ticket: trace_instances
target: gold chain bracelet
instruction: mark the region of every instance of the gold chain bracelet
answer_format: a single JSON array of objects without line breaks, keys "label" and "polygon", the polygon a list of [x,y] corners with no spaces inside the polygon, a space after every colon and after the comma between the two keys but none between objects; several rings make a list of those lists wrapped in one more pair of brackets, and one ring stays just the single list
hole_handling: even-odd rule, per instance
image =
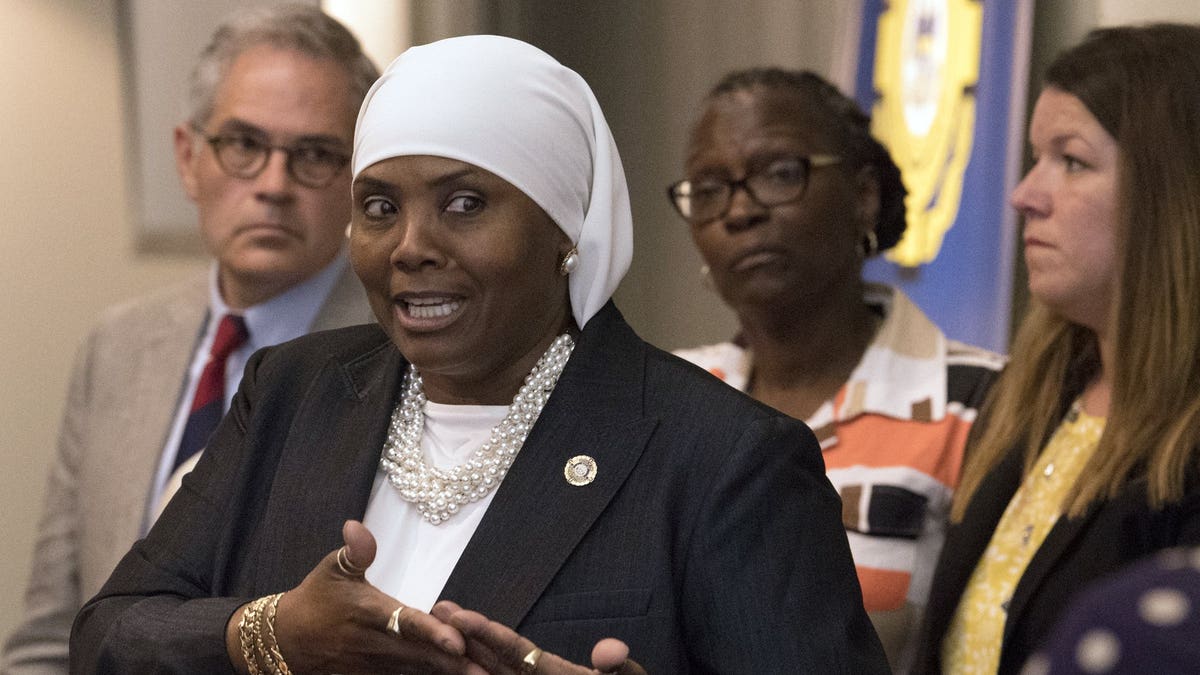
[{"label": "gold chain bracelet", "polygon": [[238,626],[239,640],[243,657],[247,665],[250,675],[264,675],[255,655],[255,634],[260,615],[265,603],[266,598],[260,598],[248,604],[245,609]]},{"label": "gold chain bracelet", "polygon": [[265,617],[266,631],[265,643],[267,648],[263,655],[273,669],[274,675],[291,675],[289,669],[280,652],[275,633],[275,621],[278,605],[283,593],[279,593],[271,597]]},{"label": "gold chain bracelet", "polygon": [[238,626],[238,634],[243,657],[247,665],[250,675],[290,675],[290,671],[281,654],[275,634],[275,621],[279,601],[284,593],[280,593],[256,599],[247,605]]}]

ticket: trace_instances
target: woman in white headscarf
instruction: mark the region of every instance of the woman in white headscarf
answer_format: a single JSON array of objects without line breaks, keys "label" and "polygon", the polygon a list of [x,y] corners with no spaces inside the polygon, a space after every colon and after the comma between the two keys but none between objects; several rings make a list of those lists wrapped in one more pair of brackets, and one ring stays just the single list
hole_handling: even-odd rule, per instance
[{"label": "woman in white headscarf", "polygon": [[[864,612],[839,515],[840,503],[825,477],[816,441],[803,425],[757,403],[636,337],[609,299],[632,259],[632,226],[623,172],[612,136],[591,91],[579,76],[528,44],[500,37],[473,36],[411,49],[395,61],[366,98],[356,129],[351,254],[380,324],[309,336],[252,357],[232,409],[197,467],[146,539],[138,543],[76,621],[71,654],[77,672],[320,672],[579,673],[599,638],[618,637],[650,672],[884,672],[887,665]],[[607,640],[596,646],[594,666],[607,671],[622,666],[624,644]]]}]

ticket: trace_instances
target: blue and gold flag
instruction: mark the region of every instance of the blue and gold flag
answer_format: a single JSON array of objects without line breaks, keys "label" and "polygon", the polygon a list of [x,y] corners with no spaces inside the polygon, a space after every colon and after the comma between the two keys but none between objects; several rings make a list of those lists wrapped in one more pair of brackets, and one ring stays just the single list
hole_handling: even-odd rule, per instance
[{"label": "blue and gold flag", "polygon": [[866,277],[902,287],[948,336],[1003,352],[1007,346],[1011,303],[1016,217],[1006,200],[1019,175],[1027,81],[1031,3],[1027,0],[864,0],[855,97],[872,113],[872,131],[887,146],[900,169],[909,192],[906,205],[908,226],[903,240],[883,257],[867,264]]}]

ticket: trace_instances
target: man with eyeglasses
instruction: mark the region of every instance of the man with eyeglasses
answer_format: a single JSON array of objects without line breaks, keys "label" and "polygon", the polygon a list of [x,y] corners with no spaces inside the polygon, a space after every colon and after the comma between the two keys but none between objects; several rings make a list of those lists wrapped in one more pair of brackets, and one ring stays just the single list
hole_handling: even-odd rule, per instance
[{"label": "man with eyeglasses", "polygon": [[215,261],[208,275],[109,310],[82,347],[73,376],[47,492],[22,623],[9,638],[0,657],[0,673],[68,672],[68,631],[81,604],[95,594],[132,542],[149,528],[185,473],[193,466],[238,385],[245,362],[252,352],[311,331],[373,321],[363,292],[344,255],[345,229],[350,219],[350,156],[357,109],[378,72],[346,28],[312,6],[265,7],[234,16],[218,29],[191,75],[190,118],[173,131],[177,166],[185,192],[197,207],[202,240]]}]

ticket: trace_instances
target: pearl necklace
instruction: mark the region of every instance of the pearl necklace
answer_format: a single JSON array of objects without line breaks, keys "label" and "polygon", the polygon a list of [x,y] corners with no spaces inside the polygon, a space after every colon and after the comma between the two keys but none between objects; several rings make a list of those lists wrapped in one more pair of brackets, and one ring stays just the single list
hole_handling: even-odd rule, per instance
[{"label": "pearl necklace", "polygon": [[459,511],[460,507],[483,498],[499,485],[515,458],[548,399],[574,347],[574,341],[567,333],[556,338],[525,379],[502,421],[491,430],[490,438],[464,463],[445,470],[432,466],[426,460],[420,446],[424,428],[424,412],[426,401],[421,376],[411,363],[404,377],[402,398],[393,411],[380,465],[403,499],[416,505],[423,518],[435,526],[444,522]]}]

